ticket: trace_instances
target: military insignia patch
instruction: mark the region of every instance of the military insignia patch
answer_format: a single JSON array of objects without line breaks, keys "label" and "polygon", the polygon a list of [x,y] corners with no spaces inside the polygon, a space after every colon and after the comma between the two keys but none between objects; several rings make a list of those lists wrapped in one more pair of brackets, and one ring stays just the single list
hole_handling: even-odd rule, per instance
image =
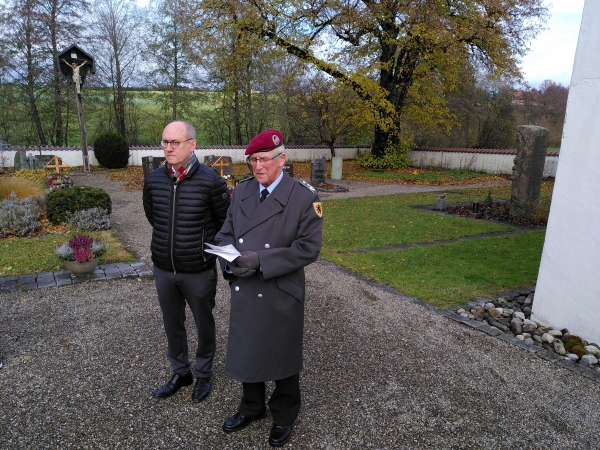
[{"label": "military insignia patch", "polygon": [[322,203],[320,202],[316,202],[312,204],[316,213],[319,217],[322,217],[323,213]]},{"label": "military insignia patch", "polygon": [[310,190],[311,192],[316,193],[316,189],[304,180],[303,179],[299,179],[301,180],[298,180],[300,184],[304,186],[306,188]]}]

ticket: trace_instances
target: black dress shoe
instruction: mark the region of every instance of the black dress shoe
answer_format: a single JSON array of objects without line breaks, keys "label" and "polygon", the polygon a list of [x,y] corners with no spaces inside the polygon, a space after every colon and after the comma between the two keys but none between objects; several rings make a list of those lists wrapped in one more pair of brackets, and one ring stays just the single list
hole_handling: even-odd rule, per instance
[{"label": "black dress shoe", "polygon": [[271,430],[269,438],[269,443],[271,446],[278,447],[282,446],[290,440],[292,431],[292,425],[284,426],[276,425],[274,424]]},{"label": "black dress shoe", "polygon": [[249,416],[245,416],[237,412],[226,421],[223,425],[222,429],[226,432],[232,432],[241,430],[248,426],[251,423],[257,420],[263,419],[266,415],[266,408],[263,412],[257,415]]},{"label": "black dress shoe", "polygon": [[192,393],[192,400],[194,403],[198,403],[205,399],[208,395],[210,391],[211,387],[210,378],[206,377],[199,377],[196,382],[195,386]]},{"label": "black dress shoe", "polygon": [[191,372],[187,372],[189,373],[183,375],[179,374],[174,374],[168,382],[155,392],[153,394],[154,397],[159,398],[165,398],[170,396],[174,394],[182,387],[191,385],[193,382],[193,376]]}]

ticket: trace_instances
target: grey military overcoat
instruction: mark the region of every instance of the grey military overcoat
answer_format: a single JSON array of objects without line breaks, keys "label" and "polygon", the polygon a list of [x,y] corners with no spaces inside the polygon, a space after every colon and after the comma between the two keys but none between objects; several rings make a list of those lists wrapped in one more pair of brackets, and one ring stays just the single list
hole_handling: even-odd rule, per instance
[{"label": "grey military overcoat", "polygon": [[225,272],[225,260],[220,260],[225,278],[230,281],[231,293],[231,311],[225,373],[235,379],[244,382],[258,382],[283,379],[302,371],[302,356],[305,282],[304,267],[318,258],[322,242],[322,213],[321,204],[316,190],[295,180],[284,173],[282,180],[264,202],[260,204],[258,182],[253,179],[239,184],[235,189],[225,223],[215,239],[218,245],[233,244],[240,252],[253,251],[258,253],[261,270],[251,277],[239,278]]}]

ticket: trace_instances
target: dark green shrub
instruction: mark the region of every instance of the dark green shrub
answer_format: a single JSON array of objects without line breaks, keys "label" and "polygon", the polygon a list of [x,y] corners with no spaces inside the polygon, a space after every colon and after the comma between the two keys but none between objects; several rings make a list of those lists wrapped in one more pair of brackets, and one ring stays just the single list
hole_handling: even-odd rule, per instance
[{"label": "dark green shrub", "polygon": [[87,210],[93,208],[100,208],[106,210],[109,215],[112,210],[112,203],[109,195],[103,189],[84,186],[76,186],[69,189],[57,189],[50,191],[46,197],[46,211],[48,219],[51,223],[56,224],[69,221],[70,217],[74,212]]},{"label": "dark green shrub", "polygon": [[129,147],[126,140],[118,134],[113,132],[107,132],[99,135],[94,144],[94,154],[99,163],[104,167],[109,168],[123,168],[127,166],[129,157]]}]

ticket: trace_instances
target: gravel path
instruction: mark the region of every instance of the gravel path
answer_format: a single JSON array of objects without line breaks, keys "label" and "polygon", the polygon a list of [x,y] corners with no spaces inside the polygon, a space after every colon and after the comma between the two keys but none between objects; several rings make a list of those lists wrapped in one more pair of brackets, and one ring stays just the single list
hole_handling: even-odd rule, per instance
[{"label": "gravel path", "polygon": [[[354,277],[323,261],[307,267],[305,368],[301,376],[304,403],[288,448],[307,449],[451,449],[575,449],[600,447],[600,384],[517,347],[449,319],[436,310],[410,298]],[[191,386],[170,398],[156,401],[150,394],[170,376],[161,317],[152,279],[122,279],[4,294],[0,294],[0,334],[4,366],[0,371],[0,449],[126,448],[147,449],[266,449],[271,419],[255,423],[239,433],[226,434],[221,431],[222,422],[236,410],[241,392],[240,385],[223,375],[229,309],[227,284],[220,280],[215,311],[218,343],[212,394],[199,406],[190,402]],[[138,257],[148,261],[150,228],[141,213],[141,192],[121,190],[120,184],[96,175],[77,177],[76,183],[100,186],[110,192],[114,205],[113,216],[119,236]]]}]

